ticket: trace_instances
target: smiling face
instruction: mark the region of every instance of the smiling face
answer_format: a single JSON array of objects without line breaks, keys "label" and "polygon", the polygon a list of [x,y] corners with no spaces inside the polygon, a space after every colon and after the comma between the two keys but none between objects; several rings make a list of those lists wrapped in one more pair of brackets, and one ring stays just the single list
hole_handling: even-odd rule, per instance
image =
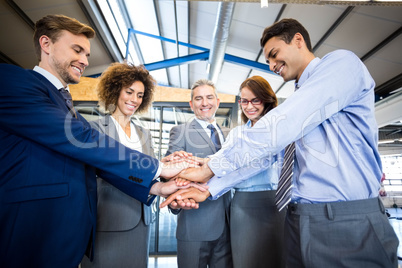
[{"label": "smiling face", "polygon": [[142,103],[145,90],[143,83],[139,81],[135,81],[133,84],[126,88],[123,88],[120,92],[119,98],[118,98],[115,112],[112,114],[116,116],[121,116],[128,117],[132,116]]},{"label": "smiling face", "polygon": [[215,94],[214,88],[208,85],[203,85],[196,87],[193,91],[193,99],[189,102],[192,109],[195,115],[198,119],[210,122],[214,122],[215,113],[219,106],[220,101]]},{"label": "smiling face", "polygon": [[257,98],[255,94],[247,87],[243,87],[241,90],[240,95],[241,99],[245,99],[249,101],[246,105],[241,105],[242,110],[248,119],[252,121],[252,126],[260,119],[262,114],[264,110],[264,105],[263,103],[257,104],[252,104],[251,100],[255,99]]},{"label": "smiling face", "polygon": [[270,69],[274,72],[280,75],[286,82],[294,79],[298,80],[303,72],[306,66],[305,58],[303,56],[303,52],[301,44],[303,40],[301,35],[297,33],[289,44],[284,41],[278,37],[273,37],[266,42],[263,49],[266,60],[269,65]]},{"label": "smiling face", "polygon": [[62,82],[65,87],[68,84],[75,84],[79,82],[84,70],[88,65],[88,58],[90,54],[90,43],[88,38],[84,34],[75,35],[67,31],[63,30],[57,40],[53,43],[50,38],[44,35],[40,37],[39,41],[42,48],[41,61],[39,65],[41,67],[53,74]]}]

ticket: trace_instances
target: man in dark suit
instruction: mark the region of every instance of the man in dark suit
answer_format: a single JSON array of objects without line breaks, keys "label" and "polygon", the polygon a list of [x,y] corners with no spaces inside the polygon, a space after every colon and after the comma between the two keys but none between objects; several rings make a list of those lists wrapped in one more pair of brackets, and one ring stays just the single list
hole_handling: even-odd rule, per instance
[{"label": "man in dark suit", "polygon": [[90,48],[89,40],[95,34],[92,28],[66,16],[58,15],[49,15],[39,20],[35,26],[34,42],[39,64],[34,70],[25,70],[19,67],[5,64],[0,65],[0,139],[0,267],[71,267],[77,267],[86,251],[90,256],[96,228],[96,174],[126,193],[144,203],[150,204],[155,194],[164,196],[176,188],[174,181],[166,184],[153,180],[159,176],[168,178],[180,171],[183,167],[168,165],[162,168],[158,160],[144,154],[117,145],[116,141],[92,129],[87,121],[73,109],[67,88],[69,83],[78,83],[83,72],[88,63]]},{"label": "man in dark suit", "polygon": [[[177,227],[176,235],[178,247],[177,250],[178,268],[197,267],[202,268],[207,267],[224,268],[228,268],[232,267],[228,218],[228,214],[231,196],[230,191],[215,201],[207,200],[200,205],[199,209],[195,210],[177,210],[171,206],[173,214],[179,213]],[[194,113],[196,118],[190,122],[172,128],[170,132],[169,149],[168,147],[167,155],[177,151],[184,151],[191,153],[195,156],[204,158],[217,152],[223,143],[228,131],[226,128],[224,133],[216,123],[215,114],[219,106],[219,102],[214,84],[206,79],[200,79],[193,84],[191,91],[191,97],[190,106]],[[218,138],[218,141],[214,141],[214,137]],[[214,130],[209,129],[213,126]]]}]

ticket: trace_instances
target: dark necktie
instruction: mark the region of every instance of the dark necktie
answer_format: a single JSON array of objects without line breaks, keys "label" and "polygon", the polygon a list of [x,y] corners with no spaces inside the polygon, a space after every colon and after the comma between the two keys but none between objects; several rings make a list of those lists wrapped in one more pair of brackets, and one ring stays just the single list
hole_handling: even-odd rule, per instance
[{"label": "dark necktie", "polygon": [[59,90],[65,100],[67,106],[69,110],[73,117],[77,118],[76,112],[73,105],[72,98],[71,94],[64,88],[62,88]]},{"label": "dark necktie", "polygon": [[209,126],[208,124],[208,129],[212,130],[211,131],[211,140],[215,147],[216,151],[217,151],[221,148],[221,144],[219,139],[219,135],[217,130],[211,123]]},{"label": "dark necktie", "polygon": [[278,209],[280,211],[290,202],[291,198],[291,191],[293,186],[292,181],[293,169],[295,153],[295,143],[293,142],[286,147],[284,156],[284,160],[278,184],[278,188],[276,192],[275,202]]}]

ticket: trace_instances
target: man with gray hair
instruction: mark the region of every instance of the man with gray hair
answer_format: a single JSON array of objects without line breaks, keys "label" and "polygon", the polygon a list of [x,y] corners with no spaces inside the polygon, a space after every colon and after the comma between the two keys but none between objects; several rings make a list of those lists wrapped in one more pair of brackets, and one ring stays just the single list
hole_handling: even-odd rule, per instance
[{"label": "man with gray hair", "polygon": [[[207,200],[201,204],[198,210],[180,210],[174,205],[170,205],[171,210],[174,214],[178,214],[178,221],[176,234],[177,242],[178,268],[197,267],[202,268],[206,267],[227,268],[232,267],[232,262],[228,219],[228,215],[231,196],[229,192],[214,201]],[[194,83],[191,89],[191,97],[190,106],[195,115],[194,119],[188,123],[173,127],[170,132],[169,149],[168,147],[167,155],[177,151],[184,151],[191,153],[195,156],[204,158],[217,152],[221,147],[228,132],[227,128],[224,132],[217,124],[215,118],[215,114],[219,106],[220,101],[217,95],[214,83],[206,79],[200,79]]]}]

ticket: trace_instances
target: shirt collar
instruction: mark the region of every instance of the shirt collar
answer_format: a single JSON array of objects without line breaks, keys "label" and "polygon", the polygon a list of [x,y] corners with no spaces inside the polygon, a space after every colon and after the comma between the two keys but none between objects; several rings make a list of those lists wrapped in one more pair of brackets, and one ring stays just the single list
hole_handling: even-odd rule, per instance
[{"label": "shirt collar", "polygon": [[320,59],[321,58],[316,57],[309,63],[303,72],[298,82],[295,82],[295,88],[296,90],[301,87],[306,80],[310,77],[310,75],[317,65],[319,63]]},{"label": "shirt collar", "polygon": [[[47,79],[58,89],[62,88],[64,87],[61,81],[52,74],[46,70],[38,66],[35,66],[33,70],[39,73],[45,77]],[[66,90],[69,91],[69,88],[67,84]]]},{"label": "shirt collar", "polygon": [[201,120],[197,118],[194,119],[205,129],[207,129],[208,125],[211,124],[216,128],[217,128],[216,120],[215,119],[212,123],[206,122],[208,121]]}]

